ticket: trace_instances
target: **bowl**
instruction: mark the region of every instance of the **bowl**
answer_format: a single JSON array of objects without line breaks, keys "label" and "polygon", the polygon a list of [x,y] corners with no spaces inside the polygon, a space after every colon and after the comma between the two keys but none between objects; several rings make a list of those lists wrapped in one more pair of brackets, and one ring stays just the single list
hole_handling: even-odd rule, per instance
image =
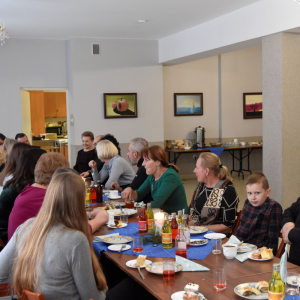
[{"label": "bowl", "polygon": [[240,142],[241,147],[242,146],[246,146],[246,142]]},{"label": "bowl", "polygon": [[218,147],[222,146],[222,143],[211,143],[209,144],[213,147]]},{"label": "bowl", "polygon": [[184,150],[190,150],[191,148],[191,146],[187,146],[189,147],[184,147]]}]

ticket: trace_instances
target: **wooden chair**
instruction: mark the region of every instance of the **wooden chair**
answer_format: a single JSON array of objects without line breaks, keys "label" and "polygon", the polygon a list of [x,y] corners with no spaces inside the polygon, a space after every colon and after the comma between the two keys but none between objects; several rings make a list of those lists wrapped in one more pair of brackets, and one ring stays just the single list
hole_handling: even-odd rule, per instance
[{"label": "wooden chair", "polygon": [[242,211],[240,209],[240,211],[236,213],[236,218],[232,231],[228,236],[229,238],[232,234],[233,236],[236,232],[240,223],[240,220]]},{"label": "wooden chair", "polygon": [[18,300],[46,300],[42,294],[41,293],[37,293],[31,292],[23,288],[23,292],[21,297],[18,298]]},{"label": "wooden chair", "polygon": [[5,245],[1,238],[0,239],[0,246],[4,248],[5,246]]},{"label": "wooden chair", "polygon": [[275,257],[280,258],[281,258],[281,257],[283,254],[285,250],[285,244],[283,238],[282,239],[282,234],[280,231],[279,235],[279,239],[280,237],[282,240],[275,256]]},{"label": "wooden chair", "polygon": [[11,295],[11,284],[9,283],[5,283],[7,284],[0,284],[0,297],[9,296]]}]

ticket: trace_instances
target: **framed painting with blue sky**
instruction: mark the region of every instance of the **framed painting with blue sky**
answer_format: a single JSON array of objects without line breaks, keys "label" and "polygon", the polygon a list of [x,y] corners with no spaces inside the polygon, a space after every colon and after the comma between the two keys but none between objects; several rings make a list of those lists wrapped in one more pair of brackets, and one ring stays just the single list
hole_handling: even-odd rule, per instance
[{"label": "framed painting with blue sky", "polygon": [[203,93],[174,93],[174,115],[177,116],[186,116],[203,115]]}]

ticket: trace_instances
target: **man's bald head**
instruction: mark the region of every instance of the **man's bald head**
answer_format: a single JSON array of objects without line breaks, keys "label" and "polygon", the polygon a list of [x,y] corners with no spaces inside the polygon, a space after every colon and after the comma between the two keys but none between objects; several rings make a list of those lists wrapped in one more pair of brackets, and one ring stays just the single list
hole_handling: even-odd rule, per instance
[{"label": "man's bald head", "polygon": [[95,149],[97,144],[104,135],[99,135],[94,138],[93,146]]}]

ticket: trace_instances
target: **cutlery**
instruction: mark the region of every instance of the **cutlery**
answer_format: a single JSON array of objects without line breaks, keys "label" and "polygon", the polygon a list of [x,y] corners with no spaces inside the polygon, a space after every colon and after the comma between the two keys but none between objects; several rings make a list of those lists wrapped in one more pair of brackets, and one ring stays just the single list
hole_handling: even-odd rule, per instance
[{"label": "cutlery", "polygon": [[138,265],[137,268],[142,279],[145,279],[144,275],[141,273],[140,268]]},{"label": "cutlery", "polygon": [[122,245],[118,252],[122,252],[123,249],[125,249],[126,245]]},{"label": "cutlery", "polygon": [[119,202],[120,213],[123,214],[124,213],[122,209],[121,204]]}]

